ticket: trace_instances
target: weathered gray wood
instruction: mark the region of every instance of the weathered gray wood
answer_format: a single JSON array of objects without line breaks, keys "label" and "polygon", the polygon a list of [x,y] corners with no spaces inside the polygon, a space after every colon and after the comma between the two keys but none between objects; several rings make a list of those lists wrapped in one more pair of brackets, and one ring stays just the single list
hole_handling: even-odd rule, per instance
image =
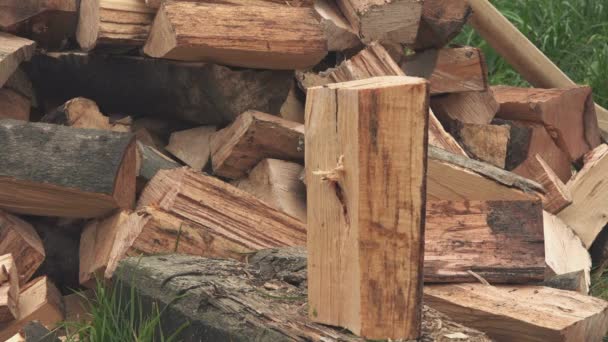
[{"label": "weathered gray wood", "polygon": [[138,160],[137,167],[138,173],[138,177],[142,178],[147,181],[149,181],[160,170],[179,168],[181,165],[154,148],[148,145],[142,144],[141,142],[137,142]]},{"label": "weathered gray wood", "polygon": [[90,217],[100,215],[119,207],[127,208],[133,205],[135,193],[135,155],[133,134],[96,130],[81,129],[41,123],[30,123],[8,119],[0,121],[0,180],[0,207],[13,212],[27,214],[49,216]]},{"label": "weathered gray wood", "polygon": [[31,61],[30,75],[38,93],[43,97],[62,103],[74,97],[81,96],[94,100],[105,114],[117,112],[138,115],[164,117],[173,119],[177,118],[201,124],[226,124],[245,111],[252,109],[274,114],[278,113],[288,94],[293,75],[292,71],[274,71],[243,69],[235,70],[219,65],[199,63],[187,63],[156,59],[120,56],[90,55],[83,53],[66,53],[37,54]]}]

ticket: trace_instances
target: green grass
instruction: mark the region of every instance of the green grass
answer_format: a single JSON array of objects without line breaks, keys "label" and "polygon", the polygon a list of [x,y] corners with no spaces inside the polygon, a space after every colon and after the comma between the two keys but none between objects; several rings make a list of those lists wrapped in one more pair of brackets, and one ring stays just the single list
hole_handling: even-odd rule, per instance
[{"label": "green grass", "polygon": [[[586,84],[593,87],[595,100],[605,107],[608,106],[608,1],[604,0],[491,0],[493,4],[538,47],[572,79],[579,84]],[[477,46],[482,48],[486,56],[491,83],[518,86],[529,86],[525,80],[521,77],[471,29],[467,28],[453,43],[464,45]]]}]

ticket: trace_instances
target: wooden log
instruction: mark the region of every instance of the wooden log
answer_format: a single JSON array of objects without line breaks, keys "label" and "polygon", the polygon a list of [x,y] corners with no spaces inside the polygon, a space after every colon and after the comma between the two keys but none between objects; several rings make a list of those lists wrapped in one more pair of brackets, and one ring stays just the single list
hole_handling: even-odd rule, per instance
[{"label": "wooden log", "polygon": [[407,44],[415,42],[422,12],[422,3],[414,0],[392,0],[388,1],[380,0],[336,0],[337,3],[355,31],[358,32],[359,36],[363,42],[368,43],[377,40],[384,40]]},{"label": "wooden log", "polygon": [[602,144],[584,156],[585,163],[583,168],[579,172],[567,185],[572,195],[572,204],[561,211],[557,216],[572,228],[581,239],[586,248],[590,248],[597,236],[608,222],[608,213],[605,205],[608,193],[607,185],[605,181],[605,170],[608,166],[608,145]]},{"label": "wooden log", "polygon": [[304,157],[303,145],[304,135],[304,125],[264,113],[255,111],[247,111],[242,114],[228,127],[213,134],[210,143],[212,168],[215,175],[232,179],[237,179],[242,177],[263,159],[268,158],[273,158],[291,161],[302,161]]},{"label": "wooden log", "polygon": [[585,282],[584,292],[586,295],[589,291],[591,280],[590,272],[592,263],[589,253],[578,236],[574,232],[571,228],[566,225],[561,219],[545,211],[543,215],[544,225],[545,247],[545,259],[550,271],[550,275],[560,275],[583,270]]},{"label": "wooden log", "polygon": [[0,152],[0,159],[4,161],[0,166],[0,207],[16,213],[45,216],[78,217],[96,217],[107,213],[116,208],[128,208],[132,206],[135,198],[135,146],[133,136],[126,133],[81,129],[41,123],[29,123],[6,119],[0,121],[0,141],[5,142]]},{"label": "wooden log", "polygon": [[456,37],[470,17],[472,12],[471,8],[466,0],[426,0],[423,5],[422,12],[422,16],[416,40],[412,47],[416,50],[424,50],[432,48],[441,48],[448,44],[452,39]]},{"label": "wooden log", "polygon": [[480,49],[472,47],[461,47],[457,48],[446,48],[438,50],[429,50],[405,57],[401,63],[401,67],[406,75],[427,78],[430,82],[432,95],[473,91],[484,91],[488,89],[487,69],[484,57]]},{"label": "wooden log", "polygon": [[532,178],[543,186],[545,190],[545,194],[542,197],[544,210],[545,210],[552,214],[556,214],[572,203],[572,197],[571,192],[544,160],[540,155],[536,155],[536,163],[531,162],[530,167]]},{"label": "wooden log", "polygon": [[[211,4],[195,2],[170,2],[162,5],[151,28],[149,37],[143,50],[145,54],[153,57],[187,61],[202,61],[234,66],[267,69],[300,69],[314,66],[324,58],[327,53],[327,41],[312,8],[279,7],[220,4]],[[209,19],[200,21],[201,16]]]},{"label": "wooden log", "polygon": [[601,142],[595,109],[592,102],[592,89],[587,86],[563,89],[537,89],[506,87],[492,87],[496,98],[500,105],[500,109],[497,116],[504,119],[530,121],[545,125],[558,146],[568,154],[572,161],[576,161],[590,150],[598,146]]},{"label": "wooden log", "polygon": [[43,276],[30,281],[26,286],[22,288],[19,298],[19,308],[20,316],[18,320],[4,323],[0,323],[0,340],[5,341],[17,333],[26,325],[32,321],[38,321],[47,328],[52,329],[64,319],[62,298],[59,291],[47,278]]},{"label": "wooden log", "polygon": [[425,302],[430,306],[462,323],[484,331],[492,338],[499,341],[601,341],[608,328],[608,303],[600,299],[573,292],[538,286],[503,286],[497,287],[478,284],[456,284],[452,285],[444,285],[424,286]]},{"label": "wooden log", "polygon": [[204,125],[225,124],[232,121],[240,114],[247,110],[257,110],[273,114],[278,114],[281,104],[285,101],[294,72],[258,70],[233,70],[219,65],[196,63],[184,63],[155,59],[121,56],[113,56],[77,53],[53,53],[38,55],[32,59],[30,75],[40,97],[56,99],[59,104],[76,97],[81,96],[94,100],[104,113],[127,113],[137,116],[151,116],[161,118],[180,119]]},{"label": "wooden log", "polygon": [[41,240],[39,236],[31,225],[17,217],[4,212],[0,210],[0,255],[8,254],[12,253],[19,276],[18,280],[20,285],[25,284],[33,275],[45,259],[45,251]]},{"label": "wooden log", "polygon": [[182,167],[182,165],[178,163],[153,147],[137,141],[136,160],[137,179],[136,190],[137,194],[140,194],[143,190],[148,182],[154,177],[159,170],[168,170]]},{"label": "wooden log", "polygon": [[100,112],[99,108],[95,102],[86,98],[78,97],[68,101],[53,111],[43,116],[40,120],[40,122],[50,123],[68,126],[76,128],[82,128],[104,130],[110,130],[120,132],[128,132],[129,128],[120,124],[116,125],[110,124],[110,118],[104,115]]},{"label": "wooden log", "polygon": [[82,0],[80,6],[78,24],[76,35],[77,40],[81,48],[86,51],[90,51],[97,46],[119,46],[123,48],[131,49],[143,46],[148,37],[151,25],[154,18],[155,10],[146,6],[144,0]]},{"label": "wooden log", "polygon": [[172,133],[170,139],[168,146],[166,148],[168,151],[187,165],[196,170],[203,170],[206,166],[210,158],[210,138],[217,129],[215,126],[204,126],[191,129]]},{"label": "wooden log", "polygon": [[362,44],[358,37],[357,32],[351,27],[349,22],[344,16],[339,8],[333,0],[319,0],[314,2],[314,8],[320,17],[320,24],[327,38],[328,48],[329,51],[341,51],[356,48]]},{"label": "wooden log", "polygon": [[505,168],[511,130],[509,126],[503,125],[473,124],[458,124],[454,129],[454,134],[460,143],[471,157],[491,164],[501,168]]},{"label": "wooden log", "polygon": [[490,124],[492,120],[498,111],[499,105],[496,101],[491,90],[477,92],[466,92],[446,94],[441,96],[436,96],[431,99],[431,106],[436,115],[445,126],[453,126],[455,122],[467,124]]},{"label": "wooden log", "polygon": [[0,88],[0,118],[5,119],[13,119],[25,121],[29,121],[30,115],[31,104],[29,99],[15,91],[11,89],[5,88]]},{"label": "wooden log", "polygon": [[[360,336],[373,339],[417,339],[420,334],[422,271],[424,240],[425,165],[426,133],[428,122],[428,83],[422,79],[392,76],[333,84],[309,90],[306,109],[306,146],[308,219],[309,283],[309,311],[311,319],[317,322],[345,327]],[[405,118],[403,112],[412,113]]]},{"label": "wooden log", "polygon": [[0,323],[16,319],[19,317],[18,305],[19,303],[19,277],[17,268],[12,254],[0,255]]},{"label": "wooden log", "polygon": [[36,44],[34,41],[9,34],[0,32],[0,87],[2,87],[5,83],[17,69],[22,61],[29,61],[33,56]]},{"label": "wooden log", "polygon": [[251,194],[265,202],[271,206],[292,216],[305,223],[306,221],[306,188],[299,178],[300,174],[305,169],[300,164],[274,159],[264,159],[253,168],[246,178],[241,179],[231,182],[235,186]]},{"label": "wooden log", "polygon": [[541,283],[541,286],[551,287],[552,288],[571,291],[575,291],[585,295],[587,295],[589,291],[589,286],[587,282],[585,272],[582,270],[576,271],[559,275],[552,276]]}]

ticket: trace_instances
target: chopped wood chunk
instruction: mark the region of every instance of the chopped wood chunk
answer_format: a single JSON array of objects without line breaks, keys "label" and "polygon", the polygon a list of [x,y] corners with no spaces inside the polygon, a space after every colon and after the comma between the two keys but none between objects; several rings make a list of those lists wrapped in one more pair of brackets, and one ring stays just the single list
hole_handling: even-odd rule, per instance
[{"label": "chopped wood chunk", "polygon": [[34,41],[9,34],[0,32],[0,87],[2,87],[5,83],[17,69],[22,61],[29,61],[33,56],[36,44]]},{"label": "chopped wood chunk", "polygon": [[215,126],[203,126],[191,129],[172,133],[170,139],[169,144],[166,148],[169,152],[186,164],[196,170],[203,170],[206,166],[210,158],[210,139],[212,135],[217,130]]},{"label": "chopped wood chunk", "polygon": [[586,275],[584,270],[580,270],[572,272],[553,276],[543,281],[540,285],[563,290],[575,291],[585,295],[589,294],[589,286]]},{"label": "chopped wood chunk", "polygon": [[532,177],[530,178],[541,184],[545,188],[545,193],[542,198],[543,202],[543,208],[551,214],[556,214],[572,203],[572,196],[569,189],[566,186],[544,160],[540,155],[536,155],[536,163],[530,162],[530,168]]},{"label": "chopped wood chunk", "polygon": [[431,48],[441,48],[448,44],[452,39],[458,35],[472,13],[471,8],[466,0],[425,0],[423,6],[421,21],[416,40],[412,47],[417,50],[425,50]]},{"label": "chopped wood chunk", "polygon": [[47,114],[41,118],[41,122],[57,124],[79,128],[95,129],[104,130],[109,130],[121,132],[127,132],[126,128],[122,124],[115,125],[111,124],[109,117],[103,115],[99,110],[99,108],[95,102],[89,99],[80,97],[70,100],[52,112]]},{"label": "chopped wood chunk", "polygon": [[18,319],[19,315],[18,307],[19,301],[19,277],[16,265],[12,254],[6,254],[4,255],[0,255],[0,323],[13,320]]},{"label": "chopped wood chunk", "polygon": [[29,99],[15,91],[11,89],[5,88],[0,88],[0,120],[5,118],[25,121],[29,121],[30,115],[31,103]]},{"label": "chopped wood chunk", "polygon": [[285,101],[281,107],[278,115],[284,119],[304,124],[304,110],[305,110],[303,101],[300,97],[299,90],[297,89],[296,82],[293,82],[291,85],[290,90],[287,97]]},{"label": "chopped wood chunk", "polygon": [[428,83],[423,79],[400,76],[388,76],[334,84],[309,89],[306,112],[306,147],[308,215],[308,249],[310,262],[308,268],[309,283],[308,294],[310,319],[317,322],[345,327],[356,334],[369,339],[416,339],[420,336],[422,271],[424,240],[425,163],[427,142],[425,138],[428,122]]},{"label": "chopped wood chunk", "polygon": [[322,28],[327,38],[329,51],[342,51],[358,47],[361,43],[356,31],[351,27],[349,22],[344,16],[334,0],[318,0],[314,2],[314,8],[321,18],[320,20]]},{"label": "chopped wood chunk", "polygon": [[447,126],[451,126],[456,122],[467,124],[489,124],[497,113],[499,106],[495,99],[491,90],[476,92],[478,91],[446,94],[441,96],[436,96],[431,99],[431,106],[433,110],[442,123]]},{"label": "chopped wood chunk", "polygon": [[0,210],[0,255],[12,254],[14,259],[17,271],[19,276],[18,281],[21,286],[29,280],[45,259],[45,252],[42,241],[37,233],[31,225],[17,217],[4,212]]},{"label": "chopped wood chunk", "polygon": [[327,53],[327,41],[319,23],[312,8],[244,5],[240,6],[229,4],[212,4],[196,2],[167,2],[160,7],[151,29],[148,40],[143,50],[148,56],[187,61],[202,61],[234,66],[267,69],[299,69],[311,67],[321,61]]},{"label": "chopped wood chunk", "polygon": [[562,341],[567,342],[590,341],[601,341],[608,328],[608,303],[603,300],[573,292],[538,286],[490,286],[478,284],[456,284],[454,285],[441,285],[425,286],[424,293],[425,303],[461,323],[481,330],[497,341]]},{"label": "chopped wood chunk", "polygon": [[511,130],[509,126],[481,124],[460,124],[453,130],[456,130],[455,135],[471,157],[483,161],[501,168],[505,168]]},{"label": "chopped wood chunk", "polygon": [[290,161],[302,161],[304,157],[303,145],[304,135],[304,125],[264,113],[255,111],[247,111],[239,116],[232,125],[213,134],[211,138],[211,159],[214,174],[225,178],[237,179],[242,177],[263,159],[268,158],[273,158]]},{"label": "chopped wood chunk", "polygon": [[76,217],[94,217],[106,214],[116,208],[129,208],[134,204],[136,162],[134,138],[131,134],[114,132],[82,129],[39,123],[30,123],[6,119],[0,121],[0,141],[6,142],[0,150],[0,199],[0,207],[16,213],[45,216]]}]

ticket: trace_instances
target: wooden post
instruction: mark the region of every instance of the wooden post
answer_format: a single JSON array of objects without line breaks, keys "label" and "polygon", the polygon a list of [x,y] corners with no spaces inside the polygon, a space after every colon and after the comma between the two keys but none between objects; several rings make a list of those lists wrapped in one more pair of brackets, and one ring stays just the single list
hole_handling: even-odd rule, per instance
[{"label": "wooden post", "polygon": [[357,334],[370,339],[414,339],[420,336],[422,269],[424,243],[425,187],[428,113],[428,83],[422,79],[407,77],[377,77],[364,80],[340,83],[309,89],[306,108],[306,156],[307,174],[309,278],[309,314],[314,321],[345,327]]}]

